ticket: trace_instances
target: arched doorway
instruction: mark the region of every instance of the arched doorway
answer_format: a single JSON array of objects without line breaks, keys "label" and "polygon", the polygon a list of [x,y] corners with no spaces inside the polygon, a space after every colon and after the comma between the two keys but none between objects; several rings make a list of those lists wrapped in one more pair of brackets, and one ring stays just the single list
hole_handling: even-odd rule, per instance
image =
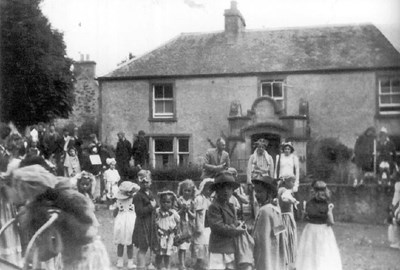
[{"label": "arched doorway", "polygon": [[251,135],[251,141],[252,153],[254,152],[255,148],[255,142],[260,139],[265,139],[269,142],[266,150],[272,157],[275,164],[275,160],[276,156],[280,153],[280,147],[281,139],[280,135],[271,133],[259,133]]}]

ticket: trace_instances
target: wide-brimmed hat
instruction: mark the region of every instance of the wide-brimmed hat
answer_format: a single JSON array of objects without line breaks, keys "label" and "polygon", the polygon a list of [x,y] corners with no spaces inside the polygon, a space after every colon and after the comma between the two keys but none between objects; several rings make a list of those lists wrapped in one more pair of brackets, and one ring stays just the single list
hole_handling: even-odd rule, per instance
[{"label": "wide-brimmed hat", "polygon": [[268,146],[269,142],[268,140],[261,138],[263,139],[261,139],[258,140],[254,143],[255,147],[261,146],[265,148]]},{"label": "wide-brimmed hat", "polygon": [[282,151],[285,147],[289,147],[291,150],[291,152],[294,152],[294,148],[291,142],[285,142],[281,144]]},{"label": "wide-brimmed hat", "polygon": [[116,198],[121,200],[128,199],[130,196],[131,195],[127,193],[139,191],[138,190],[140,189],[139,185],[129,181],[125,181],[120,184],[118,193],[116,194]]},{"label": "wide-brimmed hat", "polygon": [[276,181],[271,177],[267,175],[258,175],[251,180],[253,184],[262,183],[260,184],[276,186]]},{"label": "wide-brimmed hat", "polygon": [[225,185],[229,185],[233,187],[233,189],[237,189],[240,185],[237,181],[236,183],[234,176],[229,172],[225,171],[220,173],[215,177],[214,182],[210,185],[210,189],[211,191],[215,191],[219,189],[223,186]]},{"label": "wide-brimmed hat", "polygon": [[381,133],[386,133],[387,135],[388,132],[386,128],[384,127],[383,126],[380,130]]}]

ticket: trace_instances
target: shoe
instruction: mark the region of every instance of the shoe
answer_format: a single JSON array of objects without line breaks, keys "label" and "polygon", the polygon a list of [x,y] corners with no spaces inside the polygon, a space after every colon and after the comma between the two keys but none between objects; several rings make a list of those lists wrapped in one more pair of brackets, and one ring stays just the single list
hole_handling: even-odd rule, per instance
[{"label": "shoe", "polygon": [[129,259],[128,261],[127,268],[130,269],[136,269],[136,265],[134,263],[132,259]]},{"label": "shoe", "polygon": [[123,262],[123,258],[119,258],[118,257],[116,266],[119,268],[123,268],[124,263]]}]

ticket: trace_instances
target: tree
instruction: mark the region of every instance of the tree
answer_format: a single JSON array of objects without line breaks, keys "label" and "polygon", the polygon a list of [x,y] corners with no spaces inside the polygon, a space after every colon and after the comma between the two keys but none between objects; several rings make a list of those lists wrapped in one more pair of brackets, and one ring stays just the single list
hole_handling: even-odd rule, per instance
[{"label": "tree", "polygon": [[71,70],[72,60],[66,57],[66,47],[63,40],[63,34],[51,28],[49,21],[42,13],[39,7],[41,0],[0,0],[1,35],[0,46],[0,60],[1,90],[0,102],[1,110],[0,115],[3,122],[13,121],[20,128],[40,122],[47,122],[57,118],[67,118],[71,112],[74,99],[73,92],[73,74]]}]

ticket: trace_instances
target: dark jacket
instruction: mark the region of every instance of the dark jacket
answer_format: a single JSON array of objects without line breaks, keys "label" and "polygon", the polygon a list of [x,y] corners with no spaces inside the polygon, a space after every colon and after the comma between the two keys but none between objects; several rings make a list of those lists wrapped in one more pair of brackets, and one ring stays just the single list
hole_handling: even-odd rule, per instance
[{"label": "dark jacket", "polygon": [[117,142],[116,151],[116,159],[118,163],[118,160],[123,161],[129,161],[129,160],[131,156],[131,144],[128,140],[124,139],[125,140],[120,140]]},{"label": "dark jacket", "polygon": [[135,206],[136,220],[134,228],[133,236],[132,240],[134,245],[140,249],[147,250],[149,247],[153,249],[157,246],[157,240],[155,222],[155,208],[151,205],[150,201],[154,198],[152,193],[147,194],[141,189],[135,194],[133,198],[133,202]]},{"label": "dark jacket", "polygon": [[236,211],[233,204],[229,203],[221,204],[218,200],[214,200],[210,206],[207,213],[208,223],[210,226],[211,232],[209,244],[209,251],[215,253],[227,253],[227,254],[235,252],[235,246],[234,237],[243,233],[243,231],[236,229],[237,225],[237,220]]}]

